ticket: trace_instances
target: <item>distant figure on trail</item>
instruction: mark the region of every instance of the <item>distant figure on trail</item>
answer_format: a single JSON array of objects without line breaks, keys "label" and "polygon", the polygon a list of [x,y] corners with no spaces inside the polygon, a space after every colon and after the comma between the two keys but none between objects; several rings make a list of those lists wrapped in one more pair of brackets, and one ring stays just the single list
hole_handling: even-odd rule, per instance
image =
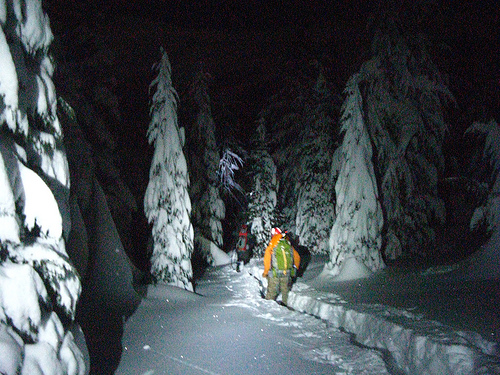
[{"label": "distant figure on trail", "polygon": [[[288,233],[287,235],[292,245],[298,253],[300,257],[300,265],[296,273],[295,278],[302,277],[311,259],[311,254],[308,248],[305,246],[300,245],[300,239],[299,235],[295,234]],[[291,280],[294,281],[296,280]]]},{"label": "distant figure on trail", "polygon": [[270,242],[265,251],[264,258],[264,268],[263,277],[267,277],[268,285],[265,298],[269,300],[275,300],[281,291],[282,297],[282,304],[287,306],[288,294],[291,287],[292,277],[295,277],[296,271],[299,267],[300,263],[300,257],[298,253],[291,244],[287,236],[278,228],[273,228]]},{"label": "distant figure on trail", "polygon": [[241,228],[239,232],[236,247],[236,251],[238,259],[237,270],[239,272],[242,265],[248,263],[250,259],[251,255],[250,240],[248,231],[248,227],[246,224],[242,224]]}]

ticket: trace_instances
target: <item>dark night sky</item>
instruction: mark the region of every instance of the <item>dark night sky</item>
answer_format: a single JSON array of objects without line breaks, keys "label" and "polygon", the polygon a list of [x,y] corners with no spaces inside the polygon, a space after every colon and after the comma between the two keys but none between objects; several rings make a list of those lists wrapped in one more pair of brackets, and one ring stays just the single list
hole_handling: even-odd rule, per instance
[{"label": "dark night sky", "polygon": [[[330,79],[341,87],[369,55],[370,36],[366,27],[370,12],[376,9],[378,1],[353,0],[349,1],[289,0],[284,2],[261,0],[236,1],[230,0],[213,1],[151,0],[141,1],[111,0],[73,2],[68,0],[46,0],[44,4],[49,13],[54,34],[80,22],[99,23],[109,26],[104,32],[117,35],[117,41],[126,43],[124,51],[129,53],[131,60],[144,71],[144,79],[150,79],[150,73],[141,65],[150,66],[158,56],[149,49],[163,45],[171,58],[175,78],[187,74],[200,60],[213,77],[213,101],[226,103],[246,121],[252,121],[262,102],[279,87],[275,75],[290,60],[321,58],[329,65]],[[423,1],[429,4],[429,14],[423,14],[421,24],[434,41],[448,44],[449,49],[435,49],[435,59],[442,71],[449,74],[452,81],[450,85],[457,99],[481,100],[498,115],[498,104],[500,100],[499,47],[499,6],[497,0],[479,1],[461,1]],[[118,19],[128,18],[125,23]]]},{"label": "dark night sky", "polygon": [[[341,92],[350,75],[358,71],[362,63],[370,58],[370,45],[372,37],[367,27],[370,15],[377,9],[379,1],[352,0],[348,1],[294,0],[282,1],[260,0],[237,1],[179,0],[102,0],[98,1],[44,0],[54,35],[61,35],[81,24],[85,24],[107,39],[119,57],[114,72],[119,82],[113,89],[119,98],[124,121],[114,129],[123,159],[120,168],[128,173],[130,181],[143,181],[132,187],[139,198],[147,183],[150,158],[143,150],[147,150],[146,130],[149,123],[149,85],[154,76],[150,68],[159,58],[159,47],[164,46],[172,63],[174,84],[181,97],[181,108],[194,72],[200,61],[212,78],[210,94],[215,118],[225,108],[246,132],[254,126],[257,115],[269,97],[280,89],[280,72],[319,58],[327,68],[327,77]],[[434,43],[433,58],[441,72],[449,76],[449,86],[457,101],[457,106],[450,106],[448,110],[452,139],[462,135],[464,129],[476,121],[488,121],[493,114],[500,121],[499,17],[500,7],[497,0],[475,1],[421,0],[428,4],[427,13],[415,14],[413,18]],[[414,4],[415,0],[405,0],[400,4]]]},{"label": "dark night sky", "polygon": [[[367,27],[368,20],[379,1],[352,0],[348,1],[292,0],[284,1],[258,0],[222,0],[217,2],[205,0],[80,0],[42,0],[50,19],[53,34],[62,36],[83,24],[103,37],[118,56],[113,71],[116,81],[113,91],[119,97],[123,123],[112,124],[117,143],[122,175],[138,201],[142,201],[148,178],[152,148],[147,144],[146,133],[149,122],[149,86],[154,76],[151,66],[159,60],[159,47],[164,46],[172,63],[174,85],[182,98],[186,98],[187,86],[199,62],[203,62],[205,69],[213,77],[210,94],[215,113],[225,106],[246,130],[255,123],[257,114],[270,96],[281,88],[280,72],[307,63],[313,59],[320,59],[327,69],[327,77],[341,92],[348,79],[370,56],[371,35]],[[449,108],[450,129],[460,135],[475,120],[489,120],[492,114],[500,121],[499,17],[500,7],[497,0],[478,1],[452,0],[420,0],[429,4],[427,13],[414,16],[436,46],[432,51],[433,58],[442,73],[449,77],[449,86],[458,104]],[[88,77],[91,86],[99,78]],[[409,5],[416,0],[406,0]]]}]

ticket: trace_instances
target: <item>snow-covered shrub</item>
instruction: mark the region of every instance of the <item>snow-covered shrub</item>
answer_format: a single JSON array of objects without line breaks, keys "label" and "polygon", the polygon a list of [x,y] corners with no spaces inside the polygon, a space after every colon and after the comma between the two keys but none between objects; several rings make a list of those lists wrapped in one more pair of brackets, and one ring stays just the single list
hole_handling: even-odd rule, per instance
[{"label": "snow-covered shrub", "polygon": [[148,140],[150,144],[154,144],[155,149],[150,171],[150,179],[146,192],[144,202],[144,210],[149,222],[153,224],[152,234],[154,243],[151,264],[151,272],[155,280],[179,286],[188,290],[193,290],[191,282],[192,276],[191,257],[193,249],[194,230],[190,221],[191,203],[188,192],[189,178],[186,161],[182,148],[185,141],[184,129],[178,127],[177,116],[177,94],[172,85],[171,74],[171,66],[166,52],[162,49],[162,56],[160,62],[154,66],[158,74],[151,84],[151,88],[156,90],[152,98],[151,111],[152,118],[148,131]]}]

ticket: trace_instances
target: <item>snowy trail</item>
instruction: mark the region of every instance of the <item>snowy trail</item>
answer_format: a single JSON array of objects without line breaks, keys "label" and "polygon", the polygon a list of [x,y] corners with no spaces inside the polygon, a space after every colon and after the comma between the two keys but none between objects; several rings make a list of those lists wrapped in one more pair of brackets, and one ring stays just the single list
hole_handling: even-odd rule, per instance
[{"label": "snowy trail", "polygon": [[239,273],[228,267],[210,269],[197,286],[198,295],[170,286],[149,287],[148,294],[132,317],[127,321],[123,338],[123,354],[116,374],[152,375],[163,374],[242,374],[386,374],[387,370],[379,352],[358,347],[352,344],[348,335],[328,326],[325,322],[305,314],[289,310],[273,301],[265,301],[260,297],[258,281],[246,271]]}]

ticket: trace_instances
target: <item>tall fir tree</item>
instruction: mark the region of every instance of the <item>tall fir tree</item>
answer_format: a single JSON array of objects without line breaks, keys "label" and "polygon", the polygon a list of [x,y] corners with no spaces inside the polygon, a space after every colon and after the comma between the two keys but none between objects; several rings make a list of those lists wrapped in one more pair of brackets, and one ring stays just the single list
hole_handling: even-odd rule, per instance
[{"label": "tall fir tree", "polygon": [[57,112],[56,92],[52,79],[55,64],[48,52],[53,38],[48,19],[39,0],[13,1],[0,1],[0,255],[0,340],[1,344],[0,367],[2,373],[17,374],[85,374],[85,365],[83,356],[75,341],[70,328],[74,323],[76,307],[81,291],[80,279],[66,252],[66,242],[70,231],[69,210],[69,191],[70,183],[67,159],[62,140],[63,136]]},{"label": "tall fir tree", "polygon": [[154,144],[155,149],[150,171],[150,180],[145,194],[144,209],[149,222],[152,223],[153,251],[151,261],[151,272],[155,281],[159,281],[178,286],[193,291],[191,257],[193,250],[194,231],[190,221],[191,203],[188,192],[189,178],[186,160],[183,151],[183,147],[185,139],[184,128],[179,128],[177,116],[177,94],[172,85],[171,74],[171,66],[166,52],[161,48],[162,57],[160,63],[153,65],[158,74],[149,87],[156,89],[152,101],[150,113],[152,118],[148,131],[148,140],[150,144]]},{"label": "tall fir tree", "polygon": [[366,122],[375,150],[382,202],[386,214],[385,255],[386,259],[396,259],[403,255],[427,256],[434,246],[436,230],[444,223],[445,215],[444,203],[438,195],[438,179],[444,168],[443,142],[447,127],[444,118],[444,105],[453,98],[437,68],[433,63],[427,50],[426,40],[421,34],[404,32],[400,15],[389,8],[381,13],[372,45],[372,58],[363,64],[359,73],[359,80],[365,105]]},{"label": "tall fir tree", "polygon": [[[99,29],[82,23],[58,36],[58,47],[55,51],[58,64],[54,80],[60,94],[71,108],[77,121],[77,126],[81,128],[81,134],[86,139],[78,141],[91,144],[91,162],[85,161],[86,166],[95,174],[106,196],[106,200],[122,243],[129,256],[135,256],[131,259],[144,258],[146,251],[140,251],[140,256],[132,243],[137,233],[137,227],[131,229],[133,218],[139,210],[138,203],[130,188],[140,185],[135,178],[134,184],[127,186],[124,171],[123,159],[130,161],[130,152],[139,146],[134,140],[123,141],[123,128],[125,120],[120,103],[116,90],[120,75],[117,47],[112,41],[99,35]],[[78,176],[78,181],[73,181],[78,186],[84,185],[82,178]],[[91,206],[88,201],[80,205],[81,208]],[[78,197],[81,204],[84,197],[81,193]],[[84,54],[74,52],[86,50]],[[85,198],[96,197],[90,194]],[[75,135],[75,129],[69,130]],[[63,126],[71,127],[64,122]],[[61,105],[62,110],[67,105]],[[127,155],[124,159],[122,155]]]},{"label": "tall fir tree", "polygon": [[[500,270],[498,266],[500,259],[500,126],[496,120],[492,119],[488,123],[476,122],[466,132],[478,136],[483,142],[484,146],[479,158],[472,158],[474,165],[473,169],[478,168],[483,170],[486,166],[485,181],[480,181],[480,185],[487,187],[487,195],[483,204],[476,208],[471,220],[471,229],[483,223],[489,235],[486,241],[479,250],[461,264],[461,280],[465,278],[494,279],[498,280],[500,276]],[[486,159],[487,163],[483,163]]]},{"label": "tall fir tree", "polygon": [[[475,122],[467,131],[467,133],[476,135],[480,138],[484,137],[484,149],[481,158],[488,161],[489,168],[487,181],[482,183],[487,186],[488,194],[484,204],[476,209],[472,219],[471,226],[473,228],[479,225],[480,222],[484,222],[487,231],[491,233],[496,230],[500,230],[500,125],[493,119],[487,123]],[[475,161],[479,164],[482,164],[480,159]]]},{"label": "tall fir tree", "polygon": [[268,129],[268,147],[276,166],[280,179],[279,194],[277,203],[284,221],[290,230],[295,231],[295,221],[297,213],[297,193],[296,186],[302,172],[300,163],[301,155],[299,151],[299,145],[307,131],[303,131],[306,127],[304,114],[309,107],[310,83],[308,78],[300,68],[283,73],[282,84],[280,91],[269,99],[269,103],[260,114]]},{"label": "tall fir tree", "polygon": [[301,245],[305,245],[314,253],[328,253],[328,239],[330,230],[335,218],[334,195],[333,186],[330,180],[330,175],[334,144],[333,116],[335,112],[335,99],[330,89],[321,70],[320,70],[314,86],[309,89],[309,103],[305,108],[302,118],[303,125],[300,129],[299,143],[292,147],[291,153],[298,162],[295,168],[288,163],[284,165],[296,170],[288,175],[293,177],[296,209],[295,222],[295,232],[299,237]]},{"label": "tall fir tree", "polygon": [[[335,187],[337,196],[336,209],[337,216],[330,233],[329,245],[330,249],[330,259],[324,269],[324,274],[330,276],[357,278],[385,267],[380,251],[382,242],[383,215],[379,201],[377,185],[372,159],[372,146],[365,122],[363,118],[362,100],[358,85],[358,76],[354,75],[350,79],[345,90],[347,94],[343,107],[343,112],[341,120],[342,125],[341,129],[345,134],[341,148],[342,162]],[[348,269],[345,265],[349,258],[352,262]]]},{"label": "tall fir tree", "polygon": [[328,236],[335,216],[334,209],[334,190],[330,180],[330,172],[335,136],[333,121],[338,109],[337,99],[326,79],[322,67],[317,61],[313,61],[292,76],[288,76],[281,91],[271,99],[269,105],[261,114],[266,118],[271,130],[272,155],[275,160],[280,177],[280,188],[278,194],[278,206],[282,212],[286,227],[299,236],[301,245],[305,245],[314,253],[326,253],[328,249]]},{"label": "tall fir tree", "polygon": [[209,264],[213,264],[214,259],[211,250],[213,245],[222,250],[223,244],[223,238],[222,221],[225,217],[225,205],[220,196],[217,172],[219,167],[220,157],[216,140],[216,127],[212,115],[208,84],[211,76],[201,69],[196,75],[190,91],[192,98],[194,109],[197,113],[193,126],[189,134],[187,143],[188,161],[193,182],[189,190],[193,208],[192,220],[195,232],[195,251],[199,251]]},{"label": "tall fir tree", "polygon": [[253,141],[252,149],[250,155],[248,163],[251,169],[250,173],[252,182],[252,185],[248,200],[248,219],[251,227],[250,230],[255,239],[255,245],[253,251],[253,255],[259,257],[264,256],[264,251],[271,236],[271,229],[275,225],[277,220],[276,209],[277,197],[276,192],[278,187],[275,162],[267,150],[268,142],[266,132],[265,122],[260,120]]}]

